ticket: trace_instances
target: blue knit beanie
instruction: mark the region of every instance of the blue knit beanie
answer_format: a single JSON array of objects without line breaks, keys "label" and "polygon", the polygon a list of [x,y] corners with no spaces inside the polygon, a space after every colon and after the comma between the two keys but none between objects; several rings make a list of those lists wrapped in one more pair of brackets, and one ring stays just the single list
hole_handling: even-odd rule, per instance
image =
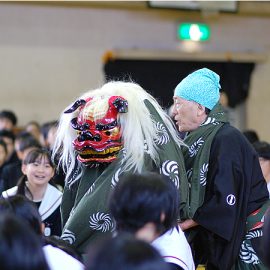
[{"label": "blue knit beanie", "polygon": [[219,100],[220,96],[219,90],[221,87],[219,83],[220,78],[218,74],[217,74],[211,70],[206,68],[202,68],[190,74],[185,78],[176,86],[174,95],[190,101],[194,101],[202,105],[211,110],[212,110]]}]

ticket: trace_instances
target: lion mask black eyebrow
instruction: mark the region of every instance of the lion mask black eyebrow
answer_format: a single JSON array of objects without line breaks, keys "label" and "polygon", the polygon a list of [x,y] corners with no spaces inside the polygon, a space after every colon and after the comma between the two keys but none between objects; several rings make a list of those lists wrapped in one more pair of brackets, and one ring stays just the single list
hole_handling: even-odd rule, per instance
[{"label": "lion mask black eyebrow", "polygon": [[76,101],[75,101],[72,106],[65,111],[63,112],[66,113],[70,113],[74,112],[78,108],[81,106],[86,104],[86,101],[84,99],[80,99]]}]

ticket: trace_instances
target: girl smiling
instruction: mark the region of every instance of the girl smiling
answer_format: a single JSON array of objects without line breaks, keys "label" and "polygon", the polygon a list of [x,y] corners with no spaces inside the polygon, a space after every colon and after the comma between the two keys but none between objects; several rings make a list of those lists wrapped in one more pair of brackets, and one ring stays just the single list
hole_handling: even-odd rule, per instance
[{"label": "girl smiling", "polygon": [[28,153],[23,161],[22,168],[23,176],[18,183],[18,185],[12,188],[7,190],[2,193],[3,197],[7,197],[19,194],[25,196],[29,199],[33,201],[37,206],[43,222],[45,226],[44,234],[47,236],[52,235],[61,235],[61,225],[60,206],[62,199],[62,192],[57,189],[50,181],[54,175],[55,172],[53,163],[52,163],[49,151],[45,149],[34,149]]}]

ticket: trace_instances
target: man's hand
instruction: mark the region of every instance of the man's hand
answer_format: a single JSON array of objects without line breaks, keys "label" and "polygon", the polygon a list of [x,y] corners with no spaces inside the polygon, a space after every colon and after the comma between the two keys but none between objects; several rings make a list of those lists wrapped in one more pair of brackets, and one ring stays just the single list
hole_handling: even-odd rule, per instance
[{"label": "man's hand", "polygon": [[187,230],[187,229],[200,225],[192,219],[187,219],[189,220],[186,220],[182,222],[178,223],[178,224],[183,231]]}]

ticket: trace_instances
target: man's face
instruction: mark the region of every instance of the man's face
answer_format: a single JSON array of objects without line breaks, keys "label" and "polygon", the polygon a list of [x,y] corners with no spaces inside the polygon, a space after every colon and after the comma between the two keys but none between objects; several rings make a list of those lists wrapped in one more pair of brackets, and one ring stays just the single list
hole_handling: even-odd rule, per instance
[{"label": "man's face", "polygon": [[197,103],[193,101],[188,101],[182,98],[174,96],[173,114],[177,125],[180,132],[187,132],[192,131],[198,128],[202,122],[200,119],[198,114],[200,109],[200,105]]}]

